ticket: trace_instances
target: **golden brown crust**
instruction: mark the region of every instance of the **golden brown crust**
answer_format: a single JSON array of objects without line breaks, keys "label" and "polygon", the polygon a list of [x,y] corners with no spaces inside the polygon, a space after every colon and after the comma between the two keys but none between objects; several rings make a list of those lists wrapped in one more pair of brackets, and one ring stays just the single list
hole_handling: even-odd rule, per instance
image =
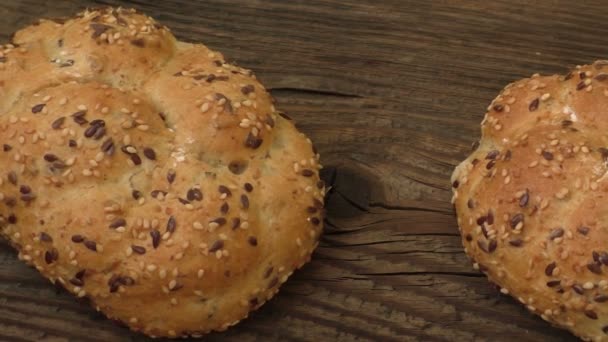
[{"label": "golden brown crust", "polygon": [[321,166],[309,140],[275,110],[268,93],[249,71],[225,63],[222,55],[205,47],[176,41],[169,31],[152,19],[130,10],[110,9],[82,12],[77,18],[58,23],[46,20],[16,33],[13,45],[0,46],[0,171],[0,231],[19,251],[19,257],[79,297],[87,297],[102,313],[150,336],[198,336],[213,330],[225,330],[272,297],[291,274],[309,260],[321,233],[324,187],[317,174]]},{"label": "golden brown crust", "polygon": [[608,341],[608,251],[606,226],[608,213],[603,206],[608,197],[608,137],[604,133],[608,127],[608,68],[606,62],[598,61],[592,65],[579,67],[566,76],[533,76],[507,86],[490,106],[482,124],[482,137],[478,148],[457,167],[452,177],[453,199],[466,253],[474,260],[474,266],[480,269],[507,294],[514,296],[530,310],[555,325],[568,329],[585,340]]}]

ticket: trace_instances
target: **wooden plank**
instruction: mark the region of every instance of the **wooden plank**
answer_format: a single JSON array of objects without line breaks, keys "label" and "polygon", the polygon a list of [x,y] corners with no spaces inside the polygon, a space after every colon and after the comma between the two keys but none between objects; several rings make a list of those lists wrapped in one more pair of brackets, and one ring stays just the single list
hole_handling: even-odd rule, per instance
[{"label": "wooden plank", "polygon": [[[280,108],[288,112],[317,145],[325,165],[324,178],[334,187],[329,195],[326,233],[312,262],[294,276],[274,299],[244,322],[224,333],[211,335],[208,341],[350,340],[381,341],[509,341],[575,341],[572,335],[552,328],[509,298],[501,295],[473,269],[463,254],[450,201],[449,174],[479,136],[479,124],[488,103],[506,83],[536,72],[551,73],[608,56],[608,46],[600,40],[608,32],[607,9],[603,4],[562,0],[548,2],[460,0],[431,1],[417,0],[295,0],[119,1],[77,1],[5,0],[0,8],[0,39],[7,41],[13,31],[43,16],[68,16],[87,6],[120,5],[139,8],[169,26],[180,39],[203,42],[244,66],[253,69],[276,98]],[[138,341],[146,339],[115,325],[65,294],[59,294],[34,271],[20,264],[6,245],[0,245],[0,340],[33,341],[62,341],[71,340]]]}]

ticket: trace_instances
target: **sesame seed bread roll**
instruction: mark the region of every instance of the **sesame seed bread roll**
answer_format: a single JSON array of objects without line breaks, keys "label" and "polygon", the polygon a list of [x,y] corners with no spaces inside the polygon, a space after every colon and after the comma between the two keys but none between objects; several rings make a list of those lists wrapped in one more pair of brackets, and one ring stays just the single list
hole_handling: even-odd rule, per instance
[{"label": "sesame seed bread roll", "polygon": [[275,295],[294,270],[308,262],[322,232],[324,185],[319,178],[319,157],[310,141],[273,107],[271,96],[249,71],[226,63],[222,55],[199,44],[178,42],[168,29],[136,11],[110,8],[83,12],[75,18],[59,22],[46,20],[15,33],[14,42],[0,47],[0,234],[18,250],[20,259],[35,267],[52,282],[61,285],[78,297],[87,298],[97,310],[139,332],[156,337],[198,337],[211,331],[222,331],[235,324]]},{"label": "sesame seed bread roll", "polygon": [[608,129],[608,63],[599,60],[592,65],[579,67],[566,76],[533,76],[508,85],[489,107],[482,124],[482,137],[476,150],[457,167],[452,176],[453,200],[464,247],[475,267],[485,273],[491,281],[499,286],[503,294],[510,294],[534,313],[556,326],[567,329],[586,341],[608,341],[608,235],[606,228],[608,220],[608,137],[605,133]]}]

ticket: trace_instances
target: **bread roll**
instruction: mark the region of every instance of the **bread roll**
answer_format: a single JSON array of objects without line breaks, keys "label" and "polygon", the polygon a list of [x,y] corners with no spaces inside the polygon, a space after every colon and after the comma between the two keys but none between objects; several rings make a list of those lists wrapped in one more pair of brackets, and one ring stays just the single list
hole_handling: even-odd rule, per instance
[{"label": "bread roll", "polygon": [[277,293],[279,286],[310,258],[322,231],[324,184],[319,178],[320,161],[311,143],[290,121],[274,108],[272,98],[250,71],[226,63],[222,55],[202,45],[178,42],[168,29],[134,10],[110,9],[85,11],[73,19],[59,21],[43,20],[16,33],[12,43],[0,47],[0,224],[0,233],[18,250],[20,259],[35,267],[52,282],[60,284],[76,296],[88,298],[95,309],[149,336],[200,336],[213,330],[220,331],[234,325]]},{"label": "bread roll", "polygon": [[554,325],[567,329],[584,340],[608,341],[608,169],[608,62],[598,61],[591,65],[578,67],[566,76],[533,76],[508,85],[491,104],[482,123],[482,137],[474,152],[457,167],[452,177],[453,199],[465,250],[479,270],[500,287],[502,293],[512,295],[531,311]]}]

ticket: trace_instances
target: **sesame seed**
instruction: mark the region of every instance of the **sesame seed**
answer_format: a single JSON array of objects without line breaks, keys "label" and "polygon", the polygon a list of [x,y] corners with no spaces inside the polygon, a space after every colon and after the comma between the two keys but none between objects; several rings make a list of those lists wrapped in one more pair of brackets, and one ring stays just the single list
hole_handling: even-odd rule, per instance
[{"label": "sesame seed", "polygon": [[563,199],[568,195],[569,191],[567,188],[561,188],[555,195],[555,197],[559,199]]},{"label": "sesame seed", "polygon": [[233,230],[239,228],[239,227],[241,223],[241,222],[240,218],[237,217],[232,219],[232,228]]},{"label": "sesame seed", "polygon": [[151,148],[144,148],[143,152],[144,156],[150,160],[156,160],[156,155],[155,151]]},{"label": "sesame seed", "polygon": [[526,189],[525,193],[521,196],[519,202],[519,206],[523,208],[526,207],[529,201],[529,194],[528,189]]},{"label": "sesame seed", "polygon": [[161,200],[163,200],[167,194],[167,192],[162,190],[153,190],[151,193],[151,197]]},{"label": "sesame seed", "polygon": [[133,251],[134,252],[138,254],[142,255],[146,253],[146,249],[144,247],[135,245],[132,245],[131,247]]},{"label": "sesame seed", "polygon": [[126,145],[121,148],[122,151],[127,154],[135,154],[137,153],[137,149],[133,146],[129,145]]},{"label": "sesame seed", "polygon": [[130,161],[132,161],[134,165],[141,165],[142,161],[138,154],[131,154],[130,157]]},{"label": "sesame seed", "polygon": [[583,284],[583,288],[587,290],[590,290],[594,288],[596,286],[591,282],[587,282]]},{"label": "sesame seed", "polygon": [[248,95],[253,92],[255,91],[255,89],[253,85],[246,85],[241,88],[241,91],[243,95]]},{"label": "sesame seed", "polygon": [[175,181],[176,175],[176,174],[175,170],[171,169],[169,169],[167,175],[167,180],[169,184],[171,184]]},{"label": "sesame seed", "polygon": [[188,190],[186,198],[189,200],[187,201],[193,201],[195,200],[200,201],[203,199],[203,195],[199,188],[190,188],[192,189]]},{"label": "sesame seed", "polygon": [[209,223],[209,227],[213,227],[216,228],[225,225],[227,221],[225,218],[221,217],[213,220]]},{"label": "sesame seed", "polygon": [[515,215],[511,218],[510,223],[511,228],[515,229],[521,222],[523,227],[524,218],[523,214],[520,213]]},{"label": "sesame seed", "polygon": [[42,103],[44,104],[38,104],[32,107],[31,112],[35,114],[38,113],[39,113],[43,110],[46,105],[46,104]]},{"label": "sesame seed", "polygon": [[79,235],[74,235],[71,237],[71,241],[75,243],[81,243],[85,241],[85,238],[83,236]]},{"label": "sesame seed", "polygon": [[532,112],[537,110],[539,106],[539,98],[535,98],[529,105],[529,111]]},{"label": "sesame seed", "polygon": [[279,281],[278,277],[276,277],[272,279],[268,286],[268,289],[274,288],[278,283]]},{"label": "sesame seed", "polygon": [[45,242],[53,242],[53,240],[51,236],[45,232],[41,232],[40,235],[40,241]]},{"label": "sesame seed", "polygon": [[553,263],[548,264],[546,268],[545,269],[545,274],[548,276],[552,276],[554,271],[556,267],[556,263],[555,262],[551,262]]},{"label": "sesame seed", "polygon": [[51,264],[57,260],[59,256],[57,249],[54,248],[50,250],[45,252],[45,257],[44,257],[46,264]]},{"label": "sesame seed", "polygon": [[582,235],[586,235],[585,236],[589,233],[590,229],[589,227],[578,227],[576,231]]},{"label": "sesame seed", "polygon": [[248,210],[250,203],[249,205],[249,200],[247,195],[243,194],[240,199],[241,201],[241,205],[242,209]]},{"label": "sesame seed", "polygon": [[218,251],[222,249],[224,246],[224,241],[222,240],[216,240],[211,246],[208,251],[209,253],[213,253]]},{"label": "sesame seed", "polygon": [[550,241],[551,240],[554,240],[563,236],[564,234],[564,229],[562,228],[556,228],[552,230],[549,236]]},{"label": "sesame seed", "polygon": [[550,161],[554,159],[554,155],[550,152],[546,151],[542,151],[542,155],[545,160]]},{"label": "sesame seed", "polygon": [[166,232],[170,233],[174,233],[176,229],[177,225],[176,224],[176,220],[174,216],[171,216],[168,221],[167,223]]},{"label": "sesame seed", "polygon": [[572,287],[573,291],[580,295],[583,295],[584,293],[584,288],[578,284],[573,284]]},{"label": "sesame seed", "polygon": [[500,152],[497,150],[492,150],[488,152],[485,158],[487,160],[494,160],[499,156]]},{"label": "sesame seed", "polygon": [[601,265],[602,264],[597,261],[592,263],[587,264],[587,268],[590,269],[588,270],[595,274],[602,274]]},{"label": "sesame seed", "polygon": [[221,207],[220,208],[220,212],[225,215],[226,214],[228,213],[229,209],[229,204],[227,203],[223,203]]},{"label": "sesame seed", "polygon": [[597,295],[594,297],[594,301],[599,303],[603,303],[608,301],[608,295]]},{"label": "sesame seed", "polygon": [[101,162],[104,158],[105,155],[104,152],[98,152],[95,156],[95,161],[97,162]]},{"label": "sesame seed", "polygon": [[223,185],[220,185],[218,188],[218,192],[219,190],[220,194],[225,194],[227,196],[231,196],[231,192],[229,188]]},{"label": "sesame seed", "polygon": [[592,310],[585,310],[584,312],[587,317],[591,319],[596,320],[598,319],[598,316],[596,312]]},{"label": "sesame seed", "polygon": [[83,283],[82,279],[76,278],[71,278],[69,282],[73,285],[79,287],[83,287],[84,285],[84,281]]},{"label": "sesame seed", "polygon": [[509,242],[510,245],[515,247],[519,247],[523,245],[523,240],[518,238],[517,239],[511,240]]},{"label": "sesame seed", "polygon": [[92,251],[96,251],[95,252],[99,249],[97,249],[97,245],[94,241],[86,240],[84,243],[85,247]]},{"label": "sesame seed", "polygon": [[256,137],[251,133],[249,133],[245,141],[245,146],[252,149],[256,149],[260,147],[263,142],[264,141],[260,138]]},{"label": "sesame seed", "polygon": [[586,87],[586,85],[584,81],[582,81],[578,83],[576,87],[576,90],[579,91]]},{"label": "sesame seed", "polygon": [[154,249],[158,248],[161,238],[160,232],[157,230],[155,229],[150,232],[150,233],[152,240],[152,244]]},{"label": "sesame seed", "polygon": [[66,118],[62,116],[58,118],[52,122],[51,127],[52,129],[57,130],[61,129],[64,123]]},{"label": "sesame seed", "polygon": [[117,228],[126,226],[126,220],[122,218],[121,218],[114,220],[109,226],[109,228],[115,229]]},{"label": "sesame seed", "polygon": [[7,178],[10,183],[14,185],[17,185],[17,181],[18,181],[17,175],[14,171],[10,171],[8,174]]}]

